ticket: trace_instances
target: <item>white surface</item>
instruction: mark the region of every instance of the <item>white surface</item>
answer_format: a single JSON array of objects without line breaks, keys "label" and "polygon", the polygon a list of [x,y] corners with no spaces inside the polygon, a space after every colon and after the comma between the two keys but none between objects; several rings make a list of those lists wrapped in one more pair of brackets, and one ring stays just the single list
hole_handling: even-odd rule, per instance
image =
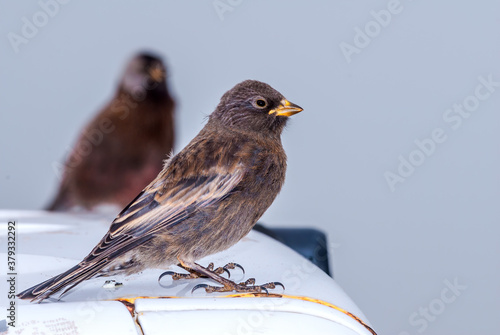
[{"label": "white surface", "polygon": [[217,335],[242,334],[283,334],[292,335],[315,334],[340,334],[351,335],[360,334],[349,329],[321,318],[292,313],[286,313],[259,311],[250,311],[225,311],[221,313],[217,311],[195,311],[190,313],[174,312],[165,312],[145,313],[139,316],[139,321],[143,330],[149,335],[171,334],[171,330],[170,325],[183,325],[180,327],[185,333],[192,334]]},{"label": "white surface", "polygon": [[[253,332],[264,332],[273,334],[279,331],[283,334],[322,334],[326,333],[333,334],[353,333],[358,334],[370,334],[365,327],[358,323],[353,321],[351,317],[337,310],[311,302],[287,298],[207,298],[202,301],[198,299],[170,299],[166,301],[157,299],[140,299],[136,301],[136,311],[142,315],[149,315],[156,313],[163,316],[172,313],[180,316],[182,311],[196,311],[200,313],[190,315],[197,320],[199,330],[203,329],[204,320],[219,321],[219,327],[227,330],[243,328],[249,325]],[[184,319],[191,314],[185,313]],[[207,310],[212,312],[204,314]],[[220,311],[214,314],[213,311]]]},{"label": "white surface", "polygon": [[[311,323],[312,329],[325,329],[328,320],[333,330],[346,329],[345,334],[369,334],[366,328],[349,316],[330,307],[312,302],[288,298],[277,299],[269,297],[253,298],[226,298],[227,293],[207,294],[202,288],[191,294],[191,289],[198,283],[215,284],[207,279],[172,281],[169,276],[164,277],[159,285],[157,280],[163,269],[151,269],[129,276],[117,276],[87,280],[71,290],[58,301],[54,297],[36,306],[25,300],[18,300],[18,324],[28,324],[31,319],[42,320],[48,312],[40,316],[38,311],[49,305],[52,315],[58,308],[65,311],[67,317],[77,323],[79,330],[83,327],[80,323],[82,309],[99,313],[107,309],[101,302],[120,298],[153,297],[153,299],[138,299],[136,303],[136,312],[144,316],[144,322],[150,330],[159,327],[153,314],[159,311],[182,311],[203,310],[207,311],[220,310],[223,315],[228,310],[264,311],[276,313],[278,320],[285,320],[292,324],[296,322],[292,315],[301,314],[302,323]],[[0,211],[0,221],[16,220],[17,261],[17,293],[62,272],[75,265],[85,256],[107,231],[106,219],[92,216],[26,212]],[[255,276],[257,284],[273,281],[282,282],[286,287],[285,292],[280,287],[270,292],[318,299],[345,309],[367,323],[365,316],[334,280],[307,260],[287,247],[260,233],[252,231],[249,235],[228,250],[198,261],[204,266],[213,261],[217,267],[230,262],[239,262],[246,270],[245,276],[239,269],[231,270],[231,278],[239,282]],[[259,329],[273,331],[282,321],[268,320]],[[102,286],[111,278],[122,285],[114,289],[106,289]],[[0,306],[8,306],[7,296],[0,296]],[[231,324],[221,323],[222,329],[232,332]],[[179,297],[183,299],[154,299],[156,297]],[[106,312],[95,322],[102,322],[107,318]],[[6,268],[2,271],[1,281],[5,281]],[[172,270],[183,272],[179,267],[171,266]],[[6,259],[5,253],[0,253],[0,258]],[[317,318],[323,319],[314,327]],[[78,314],[71,319],[72,312]],[[38,223],[38,229],[31,228]],[[212,312],[203,317],[211,317]],[[54,231],[53,226],[61,227]],[[82,330],[81,334],[90,334]],[[29,305],[31,309],[24,310]],[[0,228],[6,230],[5,225]]]},{"label": "white surface", "polygon": [[[107,0],[70,1],[26,44],[20,45],[20,53],[14,53],[6,36],[10,32],[20,33],[24,17],[30,19],[40,9],[39,0],[4,1],[0,13],[0,51],[0,208],[36,209],[46,205],[58,184],[53,164],[63,162],[80,129],[110,97],[127,59],[139,48],[153,48],[166,56],[170,71],[169,81],[179,102],[177,152],[202,128],[204,116],[212,111],[222,94],[237,82],[249,78],[267,81],[305,111],[295,116],[282,139],[290,162],[284,190],[262,220],[274,226],[313,226],[328,231],[335,278],[363,310],[381,333],[441,335],[497,334],[500,327],[500,269],[494,259],[500,252],[500,177],[500,112],[500,92],[498,88],[456,131],[442,119],[445,111],[474,93],[478,76],[491,74],[500,82],[500,1],[400,1],[402,10],[348,64],[339,47],[340,42],[353,43],[356,27],[362,28],[373,19],[371,12],[387,9],[390,0],[332,1],[221,1],[231,5],[222,22],[214,8],[215,1],[153,1]],[[416,148],[413,140],[428,137],[436,126],[444,129],[449,138],[392,193],[383,177],[385,171],[397,169],[399,155],[406,157]],[[418,311],[439,300],[446,281],[456,279],[468,288],[428,322]],[[426,328],[409,320],[415,312]]]},{"label": "white surface", "polygon": [[69,335],[89,335],[93,334],[120,335],[134,335],[141,334],[137,332],[136,326],[128,311],[122,303],[113,301],[108,301],[92,302],[85,301],[81,302],[69,303],[63,305],[59,304],[35,304],[18,306],[18,321],[15,328],[9,328],[8,334],[22,334]]}]

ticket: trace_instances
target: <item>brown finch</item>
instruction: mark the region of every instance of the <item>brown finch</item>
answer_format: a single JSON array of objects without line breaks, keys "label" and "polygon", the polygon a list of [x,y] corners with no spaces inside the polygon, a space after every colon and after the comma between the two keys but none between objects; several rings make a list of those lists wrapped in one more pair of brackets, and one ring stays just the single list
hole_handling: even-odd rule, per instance
[{"label": "brown finch", "polygon": [[148,53],[141,53],[132,59],[127,66],[116,93],[111,102],[101,110],[84,129],[65,163],[62,179],[57,194],[47,209],[54,211],[65,211],[77,207],[89,209],[102,204],[113,204],[123,208],[161,171],[166,154],[171,153],[174,142],[174,101],[167,90],[165,67],[160,58]]},{"label": "brown finch", "polygon": [[[65,272],[18,294],[20,298],[40,301],[63,289],[67,291],[83,281],[96,276],[108,276],[121,273],[132,274],[147,268],[163,268],[178,263],[190,273],[183,275],[169,272],[175,279],[184,278],[208,277],[223,285],[218,287],[202,285],[208,292],[219,291],[259,292],[274,287],[276,283],[253,285],[253,280],[238,284],[219,275],[225,270],[221,268],[213,270],[211,266],[203,267],[195,262],[202,257],[227,249],[246,235],[272,203],[282,187],[285,179],[286,159],[280,136],[290,116],[300,112],[302,108],[289,102],[281,94],[265,83],[248,80],[237,85],[223,95],[219,104],[200,133],[180,152],[168,160],[160,173],[113,221],[108,232],[92,251],[77,265]],[[230,263],[225,268],[231,268],[238,265]]]}]

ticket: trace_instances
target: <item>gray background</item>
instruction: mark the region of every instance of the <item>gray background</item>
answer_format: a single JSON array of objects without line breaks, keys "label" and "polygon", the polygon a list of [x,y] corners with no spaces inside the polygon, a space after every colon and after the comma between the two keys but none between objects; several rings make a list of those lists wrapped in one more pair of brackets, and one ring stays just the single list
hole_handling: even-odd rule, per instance
[{"label": "gray background", "polygon": [[[380,334],[497,334],[500,323],[499,217],[500,184],[499,127],[500,86],[494,89],[456,130],[442,118],[454,104],[473,103],[479,76],[500,82],[500,6],[498,2],[419,1],[401,0],[397,12],[381,26],[370,12],[388,9],[393,1],[185,1],[115,1],[70,1],[54,11],[42,27],[15,50],[9,40],[9,32],[22,36],[23,16],[31,22],[43,6],[37,1],[3,2],[0,14],[0,114],[0,208],[38,209],[47,204],[58,182],[54,166],[62,162],[82,126],[111,96],[124,65],[133,53],[144,48],[155,50],[165,56],[170,69],[169,82],[178,102],[177,117],[177,152],[204,126],[204,116],[212,111],[222,94],[236,83],[248,78],[266,81],[303,108],[304,112],[295,116],[283,137],[289,160],[286,186],[262,220],[273,226],[313,226],[327,231],[336,280],[363,310]],[[397,173],[400,155],[406,159],[418,148],[414,141],[428,139],[437,127],[447,139],[422,160],[417,152],[412,155],[420,165],[392,191],[383,175],[388,171]],[[356,28],[371,29],[370,42],[347,60],[340,48],[342,42],[355,45]],[[219,16],[214,4],[226,4],[230,9]],[[460,285],[455,291],[449,290],[446,282]]]}]

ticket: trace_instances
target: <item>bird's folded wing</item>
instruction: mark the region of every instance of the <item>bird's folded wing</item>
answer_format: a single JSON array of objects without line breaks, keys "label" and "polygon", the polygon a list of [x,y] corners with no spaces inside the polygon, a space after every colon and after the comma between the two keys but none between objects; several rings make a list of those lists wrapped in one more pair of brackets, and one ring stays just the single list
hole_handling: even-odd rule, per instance
[{"label": "bird's folded wing", "polygon": [[214,169],[211,173],[183,178],[174,183],[158,178],[140,193],[117,217],[113,222],[108,233],[94,249],[86,260],[105,258],[122,253],[151,238],[159,231],[181,222],[197,210],[215,204],[229,195],[242,179],[244,173],[242,168],[235,168],[232,172],[219,173]]}]

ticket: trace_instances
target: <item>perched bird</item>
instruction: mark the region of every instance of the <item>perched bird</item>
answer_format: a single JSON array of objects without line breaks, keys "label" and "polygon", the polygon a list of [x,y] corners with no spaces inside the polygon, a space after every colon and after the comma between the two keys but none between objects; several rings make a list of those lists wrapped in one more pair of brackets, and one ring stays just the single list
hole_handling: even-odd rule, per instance
[{"label": "perched bird", "polygon": [[148,53],[140,53],[131,60],[127,66],[116,93],[111,102],[103,108],[84,129],[65,163],[62,179],[57,194],[47,209],[54,211],[65,211],[77,207],[89,209],[102,204],[113,204],[123,208],[162,170],[164,157],[172,151],[174,143],[174,123],[173,116],[175,103],[168,91],[166,81],[166,69],[160,58]]},{"label": "perched bird", "polygon": [[[63,289],[67,290],[92,277],[135,273],[147,268],[161,268],[178,263],[191,274],[173,274],[174,279],[184,278],[209,277],[224,286],[220,287],[202,285],[208,291],[260,291],[267,288],[274,288],[274,283],[253,286],[253,281],[237,284],[221,276],[221,268],[214,270],[212,266],[204,267],[196,263],[197,259],[227,249],[246,235],[275,199],[285,181],[286,159],[280,136],[289,116],[301,112],[302,108],[288,101],[278,92],[268,85],[258,81],[248,80],[238,84],[223,95],[219,104],[200,133],[180,152],[166,161],[162,171],[113,221],[108,232],[92,251],[77,265],[65,272],[18,294],[19,298],[40,301]],[[236,265],[230,262],[226,268]]]}]

